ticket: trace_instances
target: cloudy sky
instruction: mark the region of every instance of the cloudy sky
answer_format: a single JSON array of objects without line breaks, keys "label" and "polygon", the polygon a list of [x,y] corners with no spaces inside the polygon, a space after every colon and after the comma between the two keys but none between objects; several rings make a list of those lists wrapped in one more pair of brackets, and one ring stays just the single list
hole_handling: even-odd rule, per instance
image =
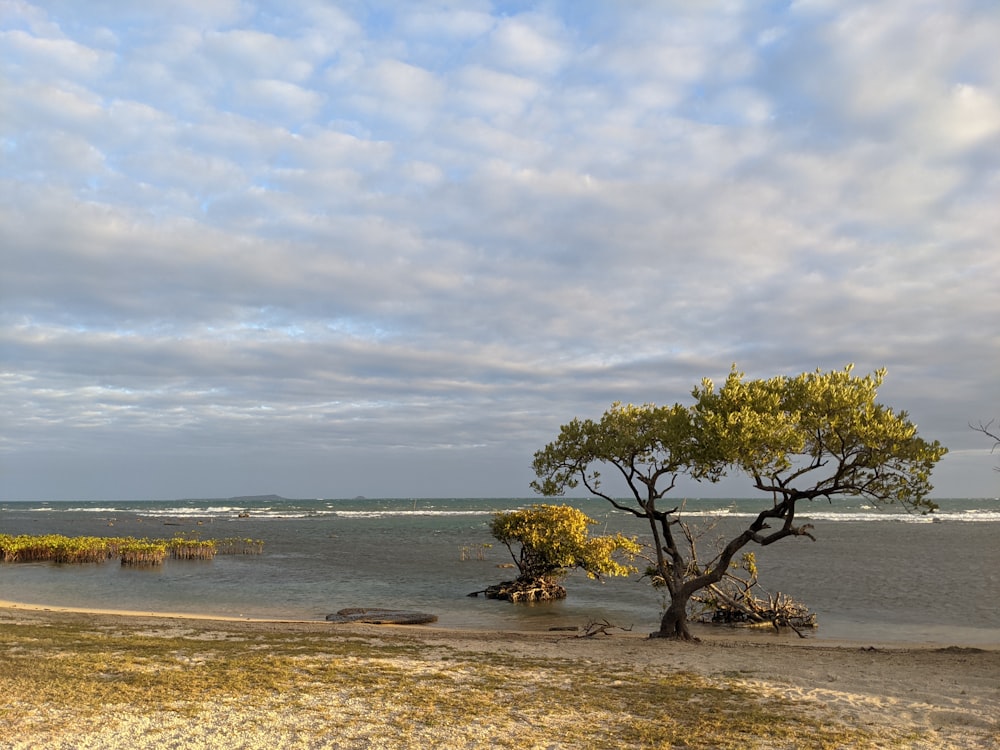
[{"label": "cloudy sky", "polygon": [[[132,499],[276,493],[291,497],[530,496],[531,457],[573,417],[598,417],[613,401],[674,403],[706,376],[721,381],[733,363],[754,377],[816,370],[889,368],[880,397],[952,450],[935,473],[936,497],[1000,495],[999,456],[968,424],[1000,417],[1000,6],[992,0],[819,0],[744,2],[554,0],[550,2],[151,0],[0,0],[0,497],[10,499]],[[688,496],[753,495],[744,478],[716,487],[682,486]]]}]

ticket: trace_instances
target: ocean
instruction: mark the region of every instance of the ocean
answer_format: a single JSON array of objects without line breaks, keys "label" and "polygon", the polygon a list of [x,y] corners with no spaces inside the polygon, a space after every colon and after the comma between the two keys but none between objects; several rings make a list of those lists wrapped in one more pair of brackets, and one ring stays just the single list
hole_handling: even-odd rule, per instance
[{"label": "ocean", "polygon": [[[127,568],[114,561],[98,564],[0,563],[0,599],[28,604],[267,618],[319,620],[343,607],[385,607],[433,613],[442,627],[466,629],[544,630],[603,621],[642,633],[656,629],[663,604],[661,594],[636,576],[593,581],[576,572],[566,579],[568,598],[559,602],[514,604],[467,595],[512,577],[510,553],[489,536],[491,514],[540,502],[571,503],[598,521],[591,533],[616,532],[649,536],[646,524],[598,499],[501,498],[483,499],[286,499],[270,496],[221,500],[101,502],[0,502],[0,533],[156,537],[195,532],[206,538],[242,537],[264,540],[263,555],[218,556],[212,561],[168,561],[154,569]],[[817,541],[792,537],[765,548],[754,546],[762,588],[800,600],[817,614],[819,625],[809,638],[896,643],[942,643],[966,646],[1000,646],[1000,499],[939,499],[940,511],[930,516],[913,515],[891,506],[881,510],[856,501],[815,502],[801,507],[797,517],[814,525]],[[766,499],[683,499],[685,521],[704,529],[702,542],[709,545],[735,532],[768,503]]]}]

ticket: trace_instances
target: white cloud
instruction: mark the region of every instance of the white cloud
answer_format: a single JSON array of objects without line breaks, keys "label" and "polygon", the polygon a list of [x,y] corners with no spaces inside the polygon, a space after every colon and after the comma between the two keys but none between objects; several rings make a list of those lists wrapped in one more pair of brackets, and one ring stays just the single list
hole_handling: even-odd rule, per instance
[{"label": "white cloud", "polygon": [[[276,451],[276,481],[329,493],[322,456],[349,449],[369,464],[384,451],[411,452],[466,478],[469,493],[522,494],[529,454],[572,416],[595,416],[614,399],[673,401],[705,376],[723,377],[733,361],[757,375],[825,368],[889,366],[892,404],[910,410],[929,433],[964,451],[976,443],[964,425],[988,414],[997,371],[998,199],[1000,68],[992,49],[1000,18],[971,2],[917,4],[795,6],[791,9],[685,4],[607,5],[504,15],[486,5],[354,6],[206,3],[167,17],[159,7],[95,2],[81,15],[68,6],[58,19],[23,3],[0,29],[16,53],[1,61],[0,176],[2,396],[18,438],[0,438],[7,466],[50,455],[50,485],[17,472],[3,493],[60,495],[71,481],[69,455],[98,443],[110,451],[157,445],[153,455],[185,456],[194,444],[225,464],[231,451]],[[462,472],[457,452],[483,445],[518,481],[485,489]],[[984,461],[984,476],[961,486],[982,488],[995,476]]]},{"label": "white cloud", "polygon": [[418,36],[441,37],[457,40],[474,39],[483,35],[492,29],[496,22],[488,11],[488,5],[484,3],[482,9],[469,8],[467,3],[448,4],[440,8],[429,8],[427,3],[416,4],[401,9],[400,28],[408,35],[413,34]]},{"label": "white cloud", "polygon": [[50,76],[91,77],[108,73],[114,65],[114,54],[107,51],[88,47],[66,38],[37,37],[20,30],[12,30],[0,33],[0,43],[4,48],[8,66],[16,66],[17,70],[29,76]]},{"label": "white cloud", "polygon": [[325,3],[308,3],[302,9],[303,25],[310,30],[312,34],[320,37],[334,50],[339,52],[349,45],[356,42],[364,36],[364,31],[358,22],[342,9]]},{"label": "white cloud", "polygon": [[414,182],[424,185],[431,186],[441,185],[445,179],[445,175],[442,169],[435,164],[421,161],[412,161],[403,165],[401,169],[401,174]]},{"label": "white cloud", "polygon": [[376,89],[374,93],[380,97],[405,105],[433,107],[443,94],[443,88],[433,74],[416,66],[407,64],[396,60],[382,60],[371,72],[369,80]]},{"label": "white cloud", "polygon": [[231,30],[223,32],[209,32],[203,36],[201,53],[206,58],[234,76],[248,76],[259,79],[280,79],[293,83],[302,83],[313,73],[314,63],[302,57],[303,53],[313,52],[316,57],[321,57],[323,51],[303,46],[300,39],[280,38],[274,35],[253,30]]},{"label": "white cloud", "polygon": [[363,116],[388,121],[388,128],[401,127],[407,130],[421,130],[429,127],[436,117],[438,103],[444,93],[444,87],[430,71],[391,58],[379,61],[359,75],[363,85],[354,89],[346,98]]},{"label": "white cloud", "polygon": [[265,79],[254,79],[246,82],[239,86],[239,93],[243,100],[240,105],[241,110],[261,112],[261,119],[282,122],[298,123],[312,120],[323,106],[324,98],[320,93],[283,80]]},{"label": "white cloud", "polygon": [[526,14],[502,19],[491,32],[489,58],[494,65],[516,71],[547,75],[554,74],[567,63],[571,54],[564,39],[565,33],[561,23],[549,17],[538,14]]},{"label": "white cloud", "polygon": [[533,80],[474,65],[463,69],[456,74],[456,90],[454,96],[470,115],[488,118],[501,117],[508,121],[523,114],[531,102],[542,90],[541,86]]},{"label": "white cloud", "polygon": [[59,128],[96,132],[103,123],[104,112],[101,99],[96,93],[84,87],[67,83],[26,86],[15,83],[4,96],[11,115],[5,130],[13,126],[30,129],[30,124],[46,129]]},{"label": "white cloud", "polygon": [[942,100],[939,107],[916,125],[918,131],[927,131],[922,140],[936,143],[943,149],[950,148],[960,152],[977,146],[988,140],[996,141],[1000,135],[1000,100],[995,93],[971,84],[956,83]]}]

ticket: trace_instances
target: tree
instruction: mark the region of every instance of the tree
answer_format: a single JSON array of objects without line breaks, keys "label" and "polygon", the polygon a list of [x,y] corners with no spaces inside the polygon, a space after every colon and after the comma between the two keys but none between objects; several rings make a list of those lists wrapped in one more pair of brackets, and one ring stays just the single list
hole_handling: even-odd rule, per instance
[{"label": "tree", "polygon": [[[678,476],[685,473],[698,478],[717,479],[725,463],[707,451],[698,437],[693,412],[684,406],[626,405],[615,402],[599,421],[575,419],[561,428],[559,438],[535,454],[533,465],[537,478],[531,485],[535,491],[547,496],[561,495],[581,484],[592,494],[602,498],[616,508],[648,520],[655,556],[653,582],[667,587],[673,602],[681,602],[685,609],[691,592],[682,592],[674,582],[697,575],[695,555],[686,556],[677,532],[679,508],[662,509],[657,505],[675,486]],[[604,489],[601,469],[611,466],[630,494],[630,498],[622,499]],[[680,530],[693,548],[693,536],[685,525]],[[689,637],[685,617],[681,635]]]},{"label": "tree", "polygon": [[[562,428],[558,439],[535,454],[533,489],[545,495],[559,495],[580,483],[616,507],[649,520],[656,552],[654,576],[671,597],[656,636],[691,639],[686,613],[693,594],[722,580],[738,552],[752,542],[764,547],[791,535],[813,538],[810,525],[796,525],[796,511],[799,501],[859,495],[877,504],[898,502],[910,510],[932,511],[935,505],[927,499],[930,471],[947,449],[920,439],[905,412],[896,413],[875,401],[885,370],[863,378],[855,377],[849,365],[846,370],[749,381],[734,368],[720,390],[708,379],[692,392],[695,402],[691,407],[613,406],[599,422],[574,420]],[[749,475],[756,489],[771,494],[771,504],[704,565],[698,562],[690,529],[679,520],[679,507],[663,511],[655,505],[674,486],[680,473],[711,480],[734,468]],[[613,466],[632,497],[619,501],[601,487],[599,466]]]},{"label": "tree", "polygon": [[[496,588],[494,598],[508,598],[513,601],[565,597],[565,589],[554,582],[574,569],[581,569],[591,578],[599,578],[604,575],[621,576],[636,572],[636,568],[618,561],[616,554],[630,559],[641,550],[637,540],[619,534],[590,537],[588,527],[598,523],[578,509],[568,506],[536,504],[527,509],[494,514],[490,526],[491,534],[507,547],[519,572],[517,581],[505,583]],[[489,597],[492,589],[486,589]]]},{"label": "tree", "polygon": [[[994,441],[994,442],[991,452],[995,451],[1000,445],[1000,436],[997,432],[991,431],[994,420],[991,420],[985,424],[980,422],[978,426],[970,424],[970,428],[983,434]],[[1000,466],[996,466],[993,470],[1000,472]]]}]

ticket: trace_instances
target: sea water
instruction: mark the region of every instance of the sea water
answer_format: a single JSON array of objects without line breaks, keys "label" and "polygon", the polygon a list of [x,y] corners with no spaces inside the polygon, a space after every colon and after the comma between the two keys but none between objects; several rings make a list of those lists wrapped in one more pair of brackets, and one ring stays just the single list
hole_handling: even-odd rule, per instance
[{"label": "sea water", "polygon": [[[217,500],[105,502],[0,502],[0,533],[151,537],[168,538],[180,533],[218,539],[236,537],[264,540],[263,555],[218,556],[212,561],[168,561],[156,568],[129,568],[112,561],[98,564],[0,563],[0,599],[41,605],[264,618],[319,620],[343,607],[386,607],[434,613],[443,627],[537,631],[603,622],[642,632],[655,630],[664,603],[662,595],[638,576],[591,581],[579,572],[566,578],[567,600],[518,605],[467,595],[513,576],[511,553],[488,533],[491,514],[540,502],[539,498],[450,499],[289,499],[266,497]],[[928,516],[851,501],[817,502],[801,506],[796,519],[814,526],[815,543],[806,537],[787,538],[767,547],[747,546],[756,555],[762,589],[794,597],[817,614],[819,626],[809,637],[884,642],[1000,646],[1000,499],[952,499],[939,501],[940,511]],[[701,533],[700,544],[706,551],[744,528],[768,501],[759,499],[682,499],[684,520]],[[558,499],[579,508],[598,521],[591,533],[623,532],[649,539],[648,525],[598,499]]]}]

